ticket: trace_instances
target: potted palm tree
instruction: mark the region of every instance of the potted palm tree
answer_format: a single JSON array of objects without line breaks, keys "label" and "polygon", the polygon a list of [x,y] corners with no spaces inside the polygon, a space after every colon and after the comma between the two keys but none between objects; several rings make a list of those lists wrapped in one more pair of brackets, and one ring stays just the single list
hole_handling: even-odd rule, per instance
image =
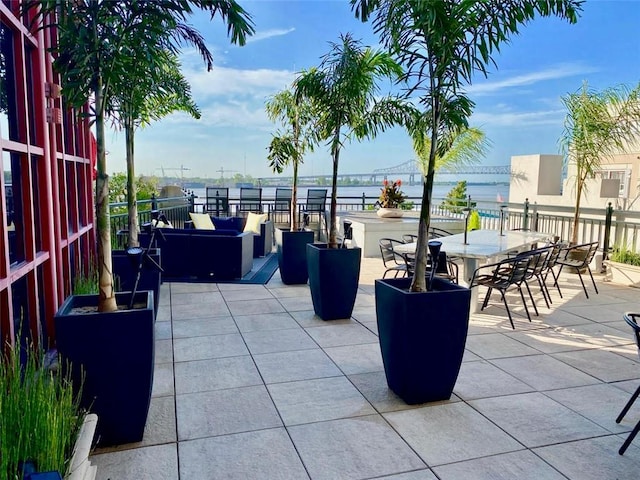
[{"label": "potted palm tree", "polygon": [[[157,314],[159,302],[161,253],[158,248],[150,250],[136,262],[132,262],[127,252],[139,246],[138,233],[137,187],[134,156],[135,150],[135,132],[138,127],[143,127],[176,111],[184,111],[196,119],[200,119],[200,111],[191,96],[190,86],[180,71],[180,63],[177,56],[168,51],[160,51],[156,63],[148,66],[141,62],[133,62],[130,76],[117,79],[123,84],[114,89],[114,97],[117,119],[125,131],[127,175],[128,250],[112,252],[113,272],[119,277],[121,291],[132,291],[139,279],[139,290],[154,290],[154,313]],[[138,270],[144,267],[144,274]]]},{"label": "potted palm tree", "polygon": [[280,121],[285,127],[286,131],[279,131],[274,135],[268,148],[268,157],[272,170],[281,174],[286,166],[291,165],[293,170],[290,209],[290,229],[276,229],[276,243],[279,269],[282,281],[286,284],[302,284],[307,283],[308,277],[306,254],[306,245],[314,242],[314,232],[298,229],[297,195],[298,173],[299,166],[302,162],[305,152],[313,150],[315,137],[312,120],[313,120],[311,105],[303,97],[296,97],[291,90],[283,90],[271,98],[266,105],[267,114],[272,121]]},{"label": "potted palm tree", "polygon": [[[97,142],[96,218],[98,295],[69,296],[55,316],[56,345],[63,358],[72,361],[73,379],[77,385],[85,374],[82,405],[97,412],[100,419],[98,431],[103,445],[132,442],[142,440],[150,401],[154,359],[153,294],[145,291],[134,294],[115,292],[113,279],[105,143],[105,121],[116,109],[117,94],[127,87],[124,78],[136,77],[140,71],[150,72],[166,64],[165,52],[177,52],[180,45],[186,42],[196,47],[210,70],[213,59],[200,33],[184,22],[195,8],[209,11],[212,16],[219,14],[225,19],[232,41],[242,44],[253,31],[250,16],[233,0],[205,2],[195,0],[141,1],[80,0],[72,2],[64,0],[31,1],[37,13],[36,19],[46,16],[56,21],[48,25],[57,39],[52,50],[56,57],[54,64],[62,79],[62,90],[67,105],[80,109],[93,97],[92,112]],[[77,48],[80,38],[84,48]],[[119,309],[118,304],[128,307]]]},{"label": "potted palm tree", "polygon": [[575,23],[581,4],[580,0],[544,1],[525,0],[514,4],[500,1],[444,0],[440,2],[415,2],[408,0],[351,0],[356,16],[365,21],[372,17],[375,31],[381,35],[384,44],[407,68],[404,78],[413,82],[409,91],[420,95],[420,104],[426,106],[425,114],[416,115],[409,127],[417,152],[425,152],[425,140],[429,140],[418,232],[415,273],[412,279],[376,280],[375,291],[379,338],[388,386],[407,403],[419,403],[450,398],[461,364],[468,327],[470,292],[465,288],[435,279],[431,290],[427,291],[426,272],[428,231],[430,220],[434,174],[438,158],[442,158],[452,147],[452,138],[466,127],[474,104],[464,92],[464,86],[471,82],[474,71],[486,75],[488,64],[495,64],[492,55],[523,24],[533,19],[536,14],[544,16],[555,15]]},{"label": "potted palm tree", "polygon": [[564,123],[564,129],[559,142],[573,177],[575,196],[574,216],[570,244],[578,245],[581,200],[586,188],[588,180],[594,177],[601,170],[601,166],[615,154],[625,153],[631,148],[632,142],[640,133],[640,84],[632,89],[624,85],[599,91],[592,90],[585,81],[580,90],[562,97],[562,102],[567,110]]},{"label": "potted palm tree", "polygon": [[314,111],[318,141],[328,141],[333,164],[332,177],[328,244],[307,244],[307,257],[311,295],[316,315],[325,320],[330,320],[350,317],[354,306],[358,284],[361,256],[361,248],[339,249],[337,239],[337,183],[339,159],[343,145],[351,138],[361,139],[372,138],[380,131],[393,125],[404,123],[406,109],[403,102],[397,98],[389,97],[377,98],[379,90],[377,83],[382,78],[398,79],[402,73],[402,69],[387,53],[366,47],[347,34],[341,36],[340,42],[331,44],[331,49],[322,59],[319,67],[303,71],[294,83],[295,97],[308,99]]}]

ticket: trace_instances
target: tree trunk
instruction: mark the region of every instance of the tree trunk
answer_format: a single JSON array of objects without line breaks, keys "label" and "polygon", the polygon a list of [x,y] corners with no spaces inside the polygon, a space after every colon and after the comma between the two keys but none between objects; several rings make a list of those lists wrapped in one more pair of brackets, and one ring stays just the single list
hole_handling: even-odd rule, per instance
[{"label": "tree trunk", "polygon": [[106,170],[105,133],[102,80],[99,77],[95,91],[96,119],[97,165],[96,194],[96,226],[99,287],[99,295],[98,312],[108,312],[117,310],[117,306],[113,283],[111,248],[111,243],[108,176]]},{"label": "tree trunk", "polygon": [[330,224],[328,248],[338,248],[337,239],[337,182],[340,147],[340,128],[338,127],[335,132],[332,144],[333,169],[332,176],[332,187],[330,207]]},{"label": "tree trunk", "polygon": [[131,117],[125,119],[126,151],[127,177],[127,197],[128,219],[128,247],[139,247],[138,230],[138,218],[135,169],[134,156],[134,126]]},{"label": "tree trunk", "polygon": [[573,225],[571,241],[571,245],[577,245],[578,241],[579,219],[580,217],[579,212],[584,181],[579,177],[576,187],[576,201],[573,221]]},{"label": "tree trunk", "polygon": [[293,174],[292,193],[290,209],[290,230],[293,232],[298,230],[297,211],[297,193],[298,173],[298,169],[299,163],[297,159],[293,161]]}]

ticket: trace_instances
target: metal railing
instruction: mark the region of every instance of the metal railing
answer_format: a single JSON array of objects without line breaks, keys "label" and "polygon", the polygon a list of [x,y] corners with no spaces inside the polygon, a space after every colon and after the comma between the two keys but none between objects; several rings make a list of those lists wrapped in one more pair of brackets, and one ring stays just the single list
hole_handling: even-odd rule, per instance
[{"label": "metal railing", "polygon": [[[475,204],[470,197],[467,202],[473,205],[480,215],[482,229],[500,229],[501,209],[504,214],[503,228],[512,229],[527,229],[554,234],[565,240],[569,240],[573,223],[573,207],[524,203],[504,203],[480,201]],[[582,243],[598,241],[605,255],[614,247],[621,247],[640,253],[640,212],[619,210],[615,212],[610,203],[605,209],[581,208],[577,242]],[[138,202],[139,225],[151,222],[151,211],[161,210],[176,228],[181,228],[189,218],[189,212],[205,212],[204,200],[191,194],[180,197],[168,198],[154,198]],[[338,211],[360,211],[373,210],[378,199],[377,195],[367,197],[365,193],[360,196],[338,196]],[[111,218],[112,237],[128,228],[127,214],[117,210],[126,209],[126,203],[110,204],[112,213]],[[433,198],[432,203],[432,215],[463,219],[465,214],[443,205],[443,198]],[[271,218],[286,222],[283,218],[287,212],[283,212],[281,205],[276,208],[275,198],[263,198],[262,209]],[[240,199],[229,197],[229,210],[232,215],[238,210]],[[406,201],[413,202],[413,211],[419,210],[421,197],[411,197]],[[299,211],[304,207],[305,198],[301,198],[298,203]],[[116,242],[122,246],[122,232]]]}]

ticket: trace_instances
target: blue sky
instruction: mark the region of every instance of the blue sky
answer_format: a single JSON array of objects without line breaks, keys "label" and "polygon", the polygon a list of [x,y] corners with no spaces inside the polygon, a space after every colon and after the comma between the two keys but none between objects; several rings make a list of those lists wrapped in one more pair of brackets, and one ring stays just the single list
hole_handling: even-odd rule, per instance
[{"label": "blue sky", "polygon": [[[266,160],[267,146],[277,127],[266,118],[264,104],[266,99],[289,85],[299,71],[316,65],[340,34],[349,32],[366,45],[377,46],[379,42],[370,25],[357,21],[351,12],[348,0],[239,1],[254,18],[257,34],[243,47],[230,45],[222,21],[204,16],[193,17],[191,24],[203,33],[214,56],[214,69],[209,73],[194,52],[185,50],[182,56],[183,72],[192,85],[192,94],[202,111],[201,120],[193,120],[182,114],[175,114],[136,132],[136,173],[161,176],[161,166],[168,174],[179,175],[181,166],[185,167],[184,176],[220,177],[222,168],[226,177],[239,173],[260,177],[273,175]],[[476,105],[471,124],[482,129],[494,145],[482,163],[486,165],[509,165],[511,155],[559,152],[557,141],[561,133],[564,113],[559,97],[579,89],[585,79],[592,88],[601,89],[621,84],[634,85],[640,81],[640,0],[586,0],[581,20],[575,26],[553,18],[538,18],[528,25],[496,56],[497,66],[486,79],[478,75],[468,90]],[[373,140],[347,144],[341,152],[340,173],[362,173],[398,164],[414,158],[410,142],[403,129],[397,128],[381,134]],[[110,172],[125,171],[123,133],[108,133],[108,168]],[[301,168],[303,174],[329,174],[332,168],[327,147],[322,146],[308,156]]]}]

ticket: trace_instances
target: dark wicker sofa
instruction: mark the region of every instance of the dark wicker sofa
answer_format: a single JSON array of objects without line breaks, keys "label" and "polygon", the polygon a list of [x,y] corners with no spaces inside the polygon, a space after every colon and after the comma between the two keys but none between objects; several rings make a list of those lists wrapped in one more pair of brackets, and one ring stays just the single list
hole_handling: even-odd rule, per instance
[{"label": "dark wicker sofa", "polygon": [[[239,233],[234,230],[215,230],[175,229],[161,228],[162,235],[155,233],[156,246],[161,249],[162,257],[163,279],[180,278],[190,277],[227,280],[241,278],[249,272],[253,265],[253,254],[254,242],[252,233]],[[148,245],[151,237],[150,233],[143,231],[140,235],[140,242],[143,247]]]}]

